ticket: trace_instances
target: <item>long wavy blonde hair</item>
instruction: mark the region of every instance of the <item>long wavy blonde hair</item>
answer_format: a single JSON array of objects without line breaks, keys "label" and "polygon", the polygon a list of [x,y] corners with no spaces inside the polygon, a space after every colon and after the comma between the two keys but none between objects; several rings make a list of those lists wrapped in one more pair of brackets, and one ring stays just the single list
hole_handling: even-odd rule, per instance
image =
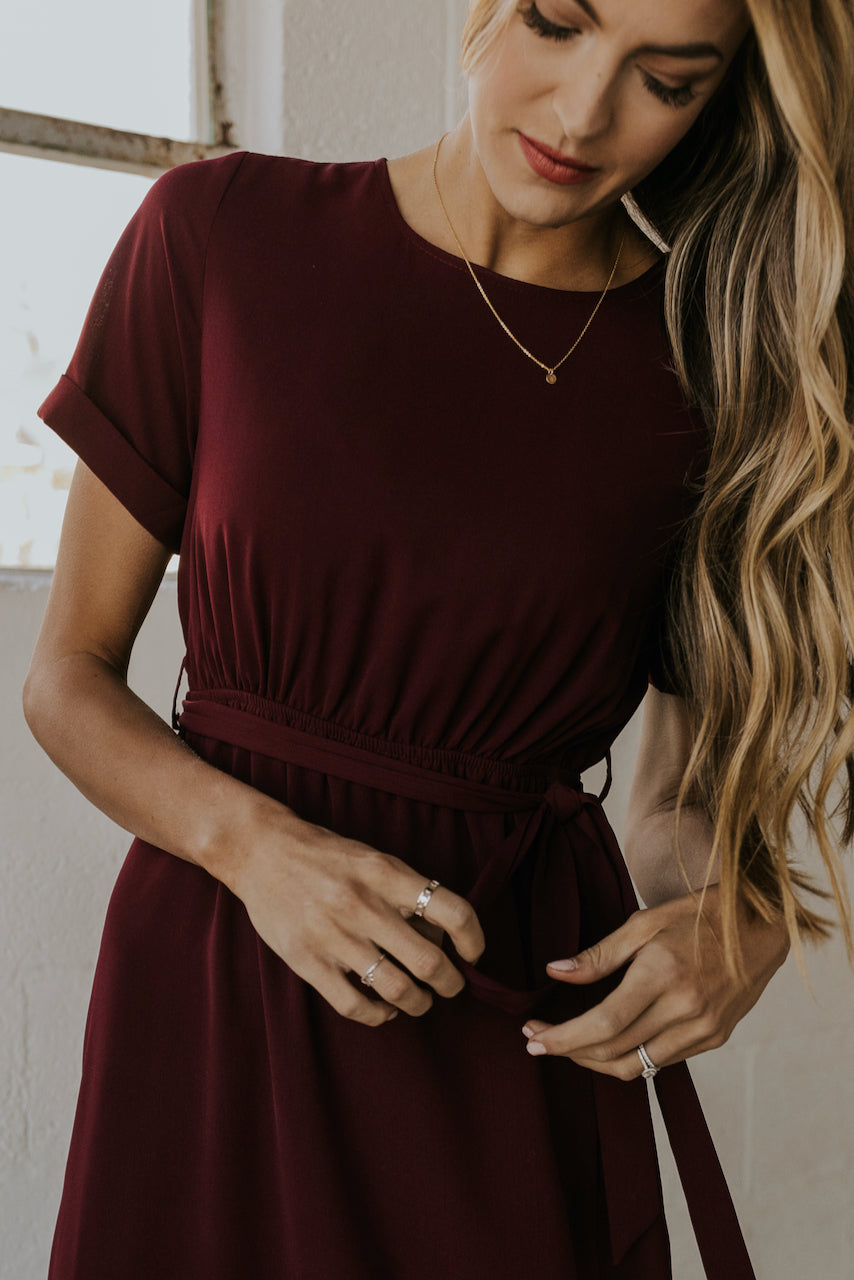
[{"label": "long wavy blonde hair", "polygon": [[[854,7],[849,0],[745,0],[753,25],[717,93],[670,155],[630,195],[669,248],[665,290],[666,321],[677,372],[689,399],[701,408],[710,429],[710,459],[694,514],[682,532],[665,636],[674,686],[689,706],[693,747],[675,807],[699,803],[714,821],[713,861],[719,858],[724,947],[732,972],[743,972],[737,925],[738,898],[765,920],[784,918],[798,955],[802,938],[827,938],[832,924],[809,897],[834,899],[848,952],[852,958],[851,911],[838,849],[854,836],[854,270]],[[520,7],[515,0],[473,0],[463,38],[463,69],[479,64]],[[829,889],[818,886],[793,858],[792,824],[800,810],[825,867]]]}]

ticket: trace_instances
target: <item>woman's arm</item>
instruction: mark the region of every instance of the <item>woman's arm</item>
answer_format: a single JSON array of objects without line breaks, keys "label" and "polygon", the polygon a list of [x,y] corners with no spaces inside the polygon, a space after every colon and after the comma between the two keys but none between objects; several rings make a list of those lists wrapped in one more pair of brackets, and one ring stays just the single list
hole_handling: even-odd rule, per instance
[{"label": "woman's arm", "polygon": [[233,877],[239,844],[234,834],[256,809],[259,801],[251,789],[203,763],[125,683],[131,649],[168,563],[169,552],[137,523],[88,469],[80,463],[75,471],[47,608],[24,688],[24,712],[31,731],[54,762],[96,806],[127,831],[204,868],[228,884]]},{"label": "woman's arm", "polygon": [[623,844],[625,860],[645,905],[652,907],[702,888],[705,883],[716,884],[719,878],[717,865],[709,869],[713,831],[711,820],[699,806],[687,805],[683,807],[680,820],[680,841],[683,867],[677,858],[675,834],[675,801],[690,753],[691,743],[687,707],[681,698],[661,692],[650,685],[645,699],[639,748],[629,801]]},{"label": "woman's arm", "polygon": [[[406,922],[426,879],[398,859],[299,818],[291,809],[201,760],[128,686],[125,679],[133,644],[170,558],[166,548],[141,527],[102,483],[81,462],[75,471],[48,605],[24,690],[25,716],[34,735],[56,764],[94,804],[129,832],[208,871],[241,898],[260,937],[342,1014],[375,1026],[394,1016],[393,1005],[418,1015],[431,1006],[431,994],[391,962],[380,966],[374,988],[382,1000],[371,1000],[354,989],[344,974],[365,971],[382,948],[441,995],[454,995],[464,986],[462,976],[432,939]],[[476,961],[485,946],[482,931],[470,903],[443,887],[435,891],[428,909],[432,925],[448,931],[462,957]]]}]

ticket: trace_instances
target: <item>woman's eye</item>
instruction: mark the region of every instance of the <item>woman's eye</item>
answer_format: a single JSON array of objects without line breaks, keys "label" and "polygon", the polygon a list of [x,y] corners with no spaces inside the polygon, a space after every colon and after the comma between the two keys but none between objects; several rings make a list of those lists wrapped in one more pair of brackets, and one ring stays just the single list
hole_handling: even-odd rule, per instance
[{"label": "woman's eye", "polygon": [[666,85],[652,76],[647,71],[642,71],[645,87],[662,102],[673,107],[686,107],[697,95],[689,84],[675,88]]},{"label": "woman's eye", "polygon": [[[542,14],[534,0],[530,1],[522,10],[523,20],[526,26],[542,37],[560,42],[567,41],[580,32],[575,28],[556,24]],[[668,86],[645,71],[642,71],[645,87],[662,102],[675,108],[687,106],[697,95],[689,84],[675,88]]]},{"label": "woman's eye", "polygon": [[577,29],[556,24],[543,16],[536,5],[532,0],[523,11],[523,20],[528,27],[542,37],[554,40],[559,42],[566,41],[578,33]]}]

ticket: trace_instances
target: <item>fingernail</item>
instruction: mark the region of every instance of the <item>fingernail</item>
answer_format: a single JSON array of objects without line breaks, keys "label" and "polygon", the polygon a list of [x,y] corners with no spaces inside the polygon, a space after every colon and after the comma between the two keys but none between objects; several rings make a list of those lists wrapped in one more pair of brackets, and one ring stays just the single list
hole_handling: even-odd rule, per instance
[{"label": "fingernail", "polygon": [[563,972],[570,972],[578,969],[578,961],[573,958],[548,963],[548,968]]},{"label": "fingernail", "polygon": [[398,1010],[393,1010],[388,1016],[386,1021],[390,1021],[398,1016]]},{"label": "fingernail", "polygon": [[522,1031],[526,1038],[531,1038],[535,1034],[533,1029],[527,1026],[523,1026]]},{"label": "fingernail", "polygon": [[526,1046],[527,1052],[533,1056],[539,1056],[547,1053],[547,1049],[542,1043],[532,1040],[530,1040]]}]

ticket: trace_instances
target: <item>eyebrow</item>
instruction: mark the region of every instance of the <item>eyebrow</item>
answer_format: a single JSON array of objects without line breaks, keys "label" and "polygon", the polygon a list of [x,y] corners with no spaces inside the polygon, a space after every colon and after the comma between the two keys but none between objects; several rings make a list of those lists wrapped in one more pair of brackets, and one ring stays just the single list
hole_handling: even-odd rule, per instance
[{"label": "eyebrow", "polygon": [[[717,46],[709,42],[696,42],[683,44],[662,46],[658,45],[644,45],[635,52],[646,54],[650,53],[682,58],[695,59],[714,57],[720,61],[724,61],[724,55]],[[599,17],[589,0],[574,0],[578,5],[597,26],[602,26]]]}]

